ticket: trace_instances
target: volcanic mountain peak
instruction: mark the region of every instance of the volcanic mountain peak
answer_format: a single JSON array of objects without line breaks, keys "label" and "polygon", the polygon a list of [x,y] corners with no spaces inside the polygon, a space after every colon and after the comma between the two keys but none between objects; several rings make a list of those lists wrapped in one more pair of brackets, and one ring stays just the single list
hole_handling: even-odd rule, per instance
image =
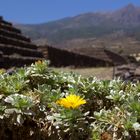
[{"label": "volcanic mountain peak", "polygon": [[120,9],[113,12],[101,12],[95,13],[91,12],[82,14],[76,16],[58,20],[47,23],[32,25],[17,25],[17,27],[21,28],[26,35],[30,36],[33,40],[37,40],[42,39],[40,40],[45,40],[47,39],[49,43],[56,44],[61,43],[68,40],[90,38],[100,37],[106,35],[114,33],[118,31],[131,31],[132,33],[137,31],[138,32],[140,28],[139,29],[140,23],[140,7],[138,7],[132,4],[128,4],[128,5]]},{"label": "volcanic mountain peak", "polygon": [[140,7],[136,7],[136,6],[132,4],[129,4],[123,8],[120,9],[116,11],[111,13],[111,16],[110,16],[112,20],[119,24],[126,25],[124,26],[132,25],[130,26],[135,26],[140,24]]}]

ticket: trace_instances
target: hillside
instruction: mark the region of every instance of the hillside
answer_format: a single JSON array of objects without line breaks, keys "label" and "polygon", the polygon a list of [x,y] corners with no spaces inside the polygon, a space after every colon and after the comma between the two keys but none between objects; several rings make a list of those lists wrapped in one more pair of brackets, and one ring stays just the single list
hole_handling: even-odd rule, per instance
[{"label": "hillside", "polygon": [[70,43],[76,42],[75,46],[79,46],[78,41],[83,39],[86,43],[90,38],[91,40],[103,38],[106,36],[111,36],[115,34],[121,33],[121,36],[123,33],[123,37],[129,38],[130,37],[135,40],[135,39],[140,40],[140,7],[137,7],[131,4],[130,4],[125,7],[116,11],[103,13],[87,13],[79,15],[74,17],[70,17],[46,23],[33,25],[15,25],[23,31],[23,33],[29,36],[33,39],[35,43],[42,44],[46,44],[46,42],[59,47],[71,47]]}]

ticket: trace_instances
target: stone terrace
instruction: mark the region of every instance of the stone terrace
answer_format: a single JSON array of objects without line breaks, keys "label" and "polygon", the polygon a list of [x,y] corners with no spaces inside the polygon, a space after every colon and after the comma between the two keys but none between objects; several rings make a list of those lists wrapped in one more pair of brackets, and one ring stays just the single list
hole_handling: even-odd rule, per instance
[{"label": "stone terrace", "polygon": [[37,46],[32,43],[31,42],[30,38],[23,36],[20,30],[16,28],[11,24],[13,23],[8,22],[3,19],[3,17],[0,17],[0,59],[0,67],[3,68],[9,68],[13,66],[21,66],[30,64],[38,60],[44,59],[43,58],[43,54],[39,51]]}]

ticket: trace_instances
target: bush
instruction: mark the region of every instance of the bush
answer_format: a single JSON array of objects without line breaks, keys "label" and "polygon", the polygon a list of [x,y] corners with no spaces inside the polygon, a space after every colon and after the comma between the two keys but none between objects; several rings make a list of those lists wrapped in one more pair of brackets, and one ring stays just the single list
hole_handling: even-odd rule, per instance
[{"label": "bush", "polygon": [[5,140],[9,139],[18,140],[18,139],[25,140],[25,139],[32,140],[66,140],[119,140],[140,140],[140,86],[139,82],[136,83],[124,82],[118,79],[110,81],[106,80],[99,80],[93,77],[85,78],[79,75],[72,73],[66,73],[54,71],[48,67],[48,61],[39,61],[29,67],[20,68],[15,70],[12,74],[8,74],[2,70],[0,72],[0,128],[0,139]]}]

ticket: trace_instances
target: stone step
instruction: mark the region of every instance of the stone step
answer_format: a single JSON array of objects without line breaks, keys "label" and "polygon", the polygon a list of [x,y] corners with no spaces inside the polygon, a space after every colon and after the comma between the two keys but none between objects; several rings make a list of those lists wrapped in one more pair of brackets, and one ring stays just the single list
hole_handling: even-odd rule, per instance
[{"label": "stone step", "polygon": [[16,67],[20,67],[26,65],[31,65],[29,64],[36,62],[34,61],[43,60],[42,58],[34,57],[28,57],[14,56],[16,55],[11,56],[7,55],[3,55],[3,62],[0,64],[2,68],[7,68],[5,69],[10,68],[16,66]]},{"label": "stone step", "polygon": [[2,20],[0,20],[0,22],[4,24],[4,25],[11,26],[12,26],[12,23]]},{"label": "stone step", "polygon": [[21,31],[20,30],[16,28],[11,25],[5,24],[2,22],[0,22],[0,29],[4,29],[10,31],[17,33],[21,33]]},{"label": "stone step", "polygon": [[22,35],[21,34],[10,31],[0,28],[0,34],[4,36],[6,36],[10,38],[14,38],[18,40],[29,42],[30,42],[30,39],[26,37],[25,37]]},{"label": "stone step", "polygon": [[12,23],[8,22],[2,19],[4,18],[1,16],[0,17],[0,22],[7,25],[12,26]]},{"label": "stone step", "polygon": [[0,51],[1,51],[6,55],[10,55],[15,53],[23,56],[27,56],[38,57],[42,57],[43,59],[43,56],[41,52],[40,51],[27,48],[24,48],[16,46],[10,45],[0,44]]},{"label": "stone step", "polygon": [[11,45],[20,47],[24,48],[37,49],[37,46],[28,42],[23,41],[15,39],[10,38],[0,35],[0,43],[8,45]]}]

